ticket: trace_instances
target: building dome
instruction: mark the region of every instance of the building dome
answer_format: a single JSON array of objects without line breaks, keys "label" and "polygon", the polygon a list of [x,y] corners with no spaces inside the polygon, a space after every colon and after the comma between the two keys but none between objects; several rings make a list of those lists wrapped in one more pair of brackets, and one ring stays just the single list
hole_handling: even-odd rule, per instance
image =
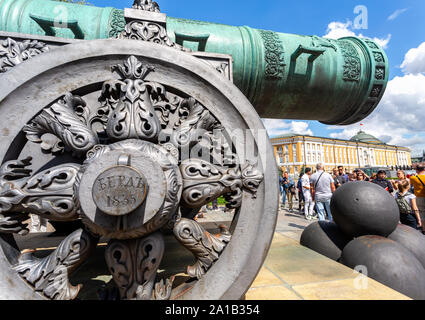
[{"label": "building dome", "polygon": [[350,141],[366,143],[380,144],[384,144],[384,143],[375,137],[362,131],[359,131],[356,135],[351,138]]}]

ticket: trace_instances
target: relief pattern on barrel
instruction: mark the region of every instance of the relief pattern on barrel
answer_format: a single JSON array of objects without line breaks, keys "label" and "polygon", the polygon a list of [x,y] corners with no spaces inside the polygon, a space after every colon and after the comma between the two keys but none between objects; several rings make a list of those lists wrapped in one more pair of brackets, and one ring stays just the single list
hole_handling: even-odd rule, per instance
[{"label": "relief pattern on barrel", "polygon": [[125,27],[126,24],[124,16],[124,12],[122,10],[114,9],[111,13],[109,25],[110,26],[109,35],[110,38],[116,38],[122,31]]},{"label": "relief pattern on barrel", "polygon": [[265,53],[265,77],[270,80],[277,79],[282,79],[284,74],[286,64],[284,60],[284,49],[279,37],[276,33],[272,31],[258,30],[263,40]]},{"label": "relief pattern on barrel", "polygon": [[360,81],[361,69],[361,61],[358,53],[352,42],[342,40],[338,42],[342,52],[344,60],[344,64],[343,79],[350,81]]}]

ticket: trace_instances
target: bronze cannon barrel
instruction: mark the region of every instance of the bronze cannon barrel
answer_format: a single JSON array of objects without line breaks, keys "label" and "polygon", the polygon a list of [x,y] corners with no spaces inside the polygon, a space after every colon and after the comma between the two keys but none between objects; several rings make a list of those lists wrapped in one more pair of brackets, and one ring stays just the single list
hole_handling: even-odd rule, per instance
[{"label": "bronze cannon barrel", "polygon": [[[326,124],[334,124],[345,125],[355,123],[367,117],[377,106],[384,93],[388,79],[389,72],[387,56],[380,46],[371,40],[352,37],[343,38],[338,40],[326,39],[315,36],[305,36],[255,29],[245,26],[239,27],[220,24],[167,17],[167,31],[171,39],[193,50],[227,54],[233,57],[233,76],[236,86],[246,95],[261,117],[268,118],[318,120]],[[0,0],[0,31],[4,31],[82,39],[88,40],[114,37],[123,30],[125,23],[123,11],[110,7],[102,8],[45,0]],[[68,27],[57,28],[53,24],[59,12],[65,8],[66,14],[60,22]]]}]

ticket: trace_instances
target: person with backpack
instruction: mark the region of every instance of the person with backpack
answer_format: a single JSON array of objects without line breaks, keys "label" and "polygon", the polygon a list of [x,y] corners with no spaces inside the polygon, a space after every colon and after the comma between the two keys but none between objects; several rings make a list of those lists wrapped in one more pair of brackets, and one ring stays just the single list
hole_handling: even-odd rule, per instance
[{"label": "person with backpack", "polygon": [[304,197],[302,187],[302,178],[304,174],[305,173],[301,173],[301,174],[298,181],[297,186],[298,192],[299,206],[298,210],[301,212],[305,211],[304,210],[303,208],[304,204]]},{"label": "person with backpack", "polygon": [[285,172],[283,178],[283,186],[285,194],[286,194],[289,206],[289,211],[292,212],[293,210],[293,200],[295,193],[295,185],[294,180],[290,177],[289,176],[288,172]]},{"label": "person with backpack", "polygon": [[315,200],[317,213],[320,221],[326,220],[326,213],[328,218],[332,223],[333,219],[331,212],[330,204],[332,196],[335,191],[335,187],[334,180],[330,174],[324,171],[324,164],[320,163],[316,165],[317,172],[310,177],[311,188],[311,192],[314,202]]},{"label": "person with backpack", "polygon": [[284,175],[283,172],[281,176],[279,176],[279,183],[281,198],[281,209],[283,209],[285,208],[286,200],[286,192],[284,186]]},{"label": "person with backpack", "polygon": [[402,180],[398,185],[398,190],[394,196],[398,205],[400,214],[400,222],[405,225],[409,226],[415,229],[421,228],[422,224],[421,219],[418,208],[416,202],[416,196],[409,192],[410,187],[410,183],[406,180]]},{"label": "person with backpack", "polygon": [[394,190],[398,191],[398,184],[405,180],[408,181],[409,181],[404,171],[402,170],[398,170],[397,173],[398,180],[392,180],[391,182],[393,186]]},{"label": "person with backpack", "polygon": [[410,177],[410,183],[412,184],[416,198],[416,201],[422,223],[422,232],[425,233],[425,177],[425,165],[423,164],[418,164],[416,167],[416,175]]}]

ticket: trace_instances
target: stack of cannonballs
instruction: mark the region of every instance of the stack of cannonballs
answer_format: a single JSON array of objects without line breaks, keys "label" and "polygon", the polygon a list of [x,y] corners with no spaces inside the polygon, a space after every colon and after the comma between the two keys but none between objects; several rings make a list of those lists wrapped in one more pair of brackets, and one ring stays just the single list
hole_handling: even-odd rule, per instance
[{"label": "stack of cannonballs", "polygon": [[367,276],[411,298],[425,300],[425,236],[420,232],[410,227],[399,224],[399,210],[395,199],[383,188],[375,184],[367,182],[350,182],[337,189],[331,200],[331,211],[335,222],[322,221],[316,222],[307,227],[301,237],[301,244],[317,252],[343,264],[353,269],[367,271]]}]

